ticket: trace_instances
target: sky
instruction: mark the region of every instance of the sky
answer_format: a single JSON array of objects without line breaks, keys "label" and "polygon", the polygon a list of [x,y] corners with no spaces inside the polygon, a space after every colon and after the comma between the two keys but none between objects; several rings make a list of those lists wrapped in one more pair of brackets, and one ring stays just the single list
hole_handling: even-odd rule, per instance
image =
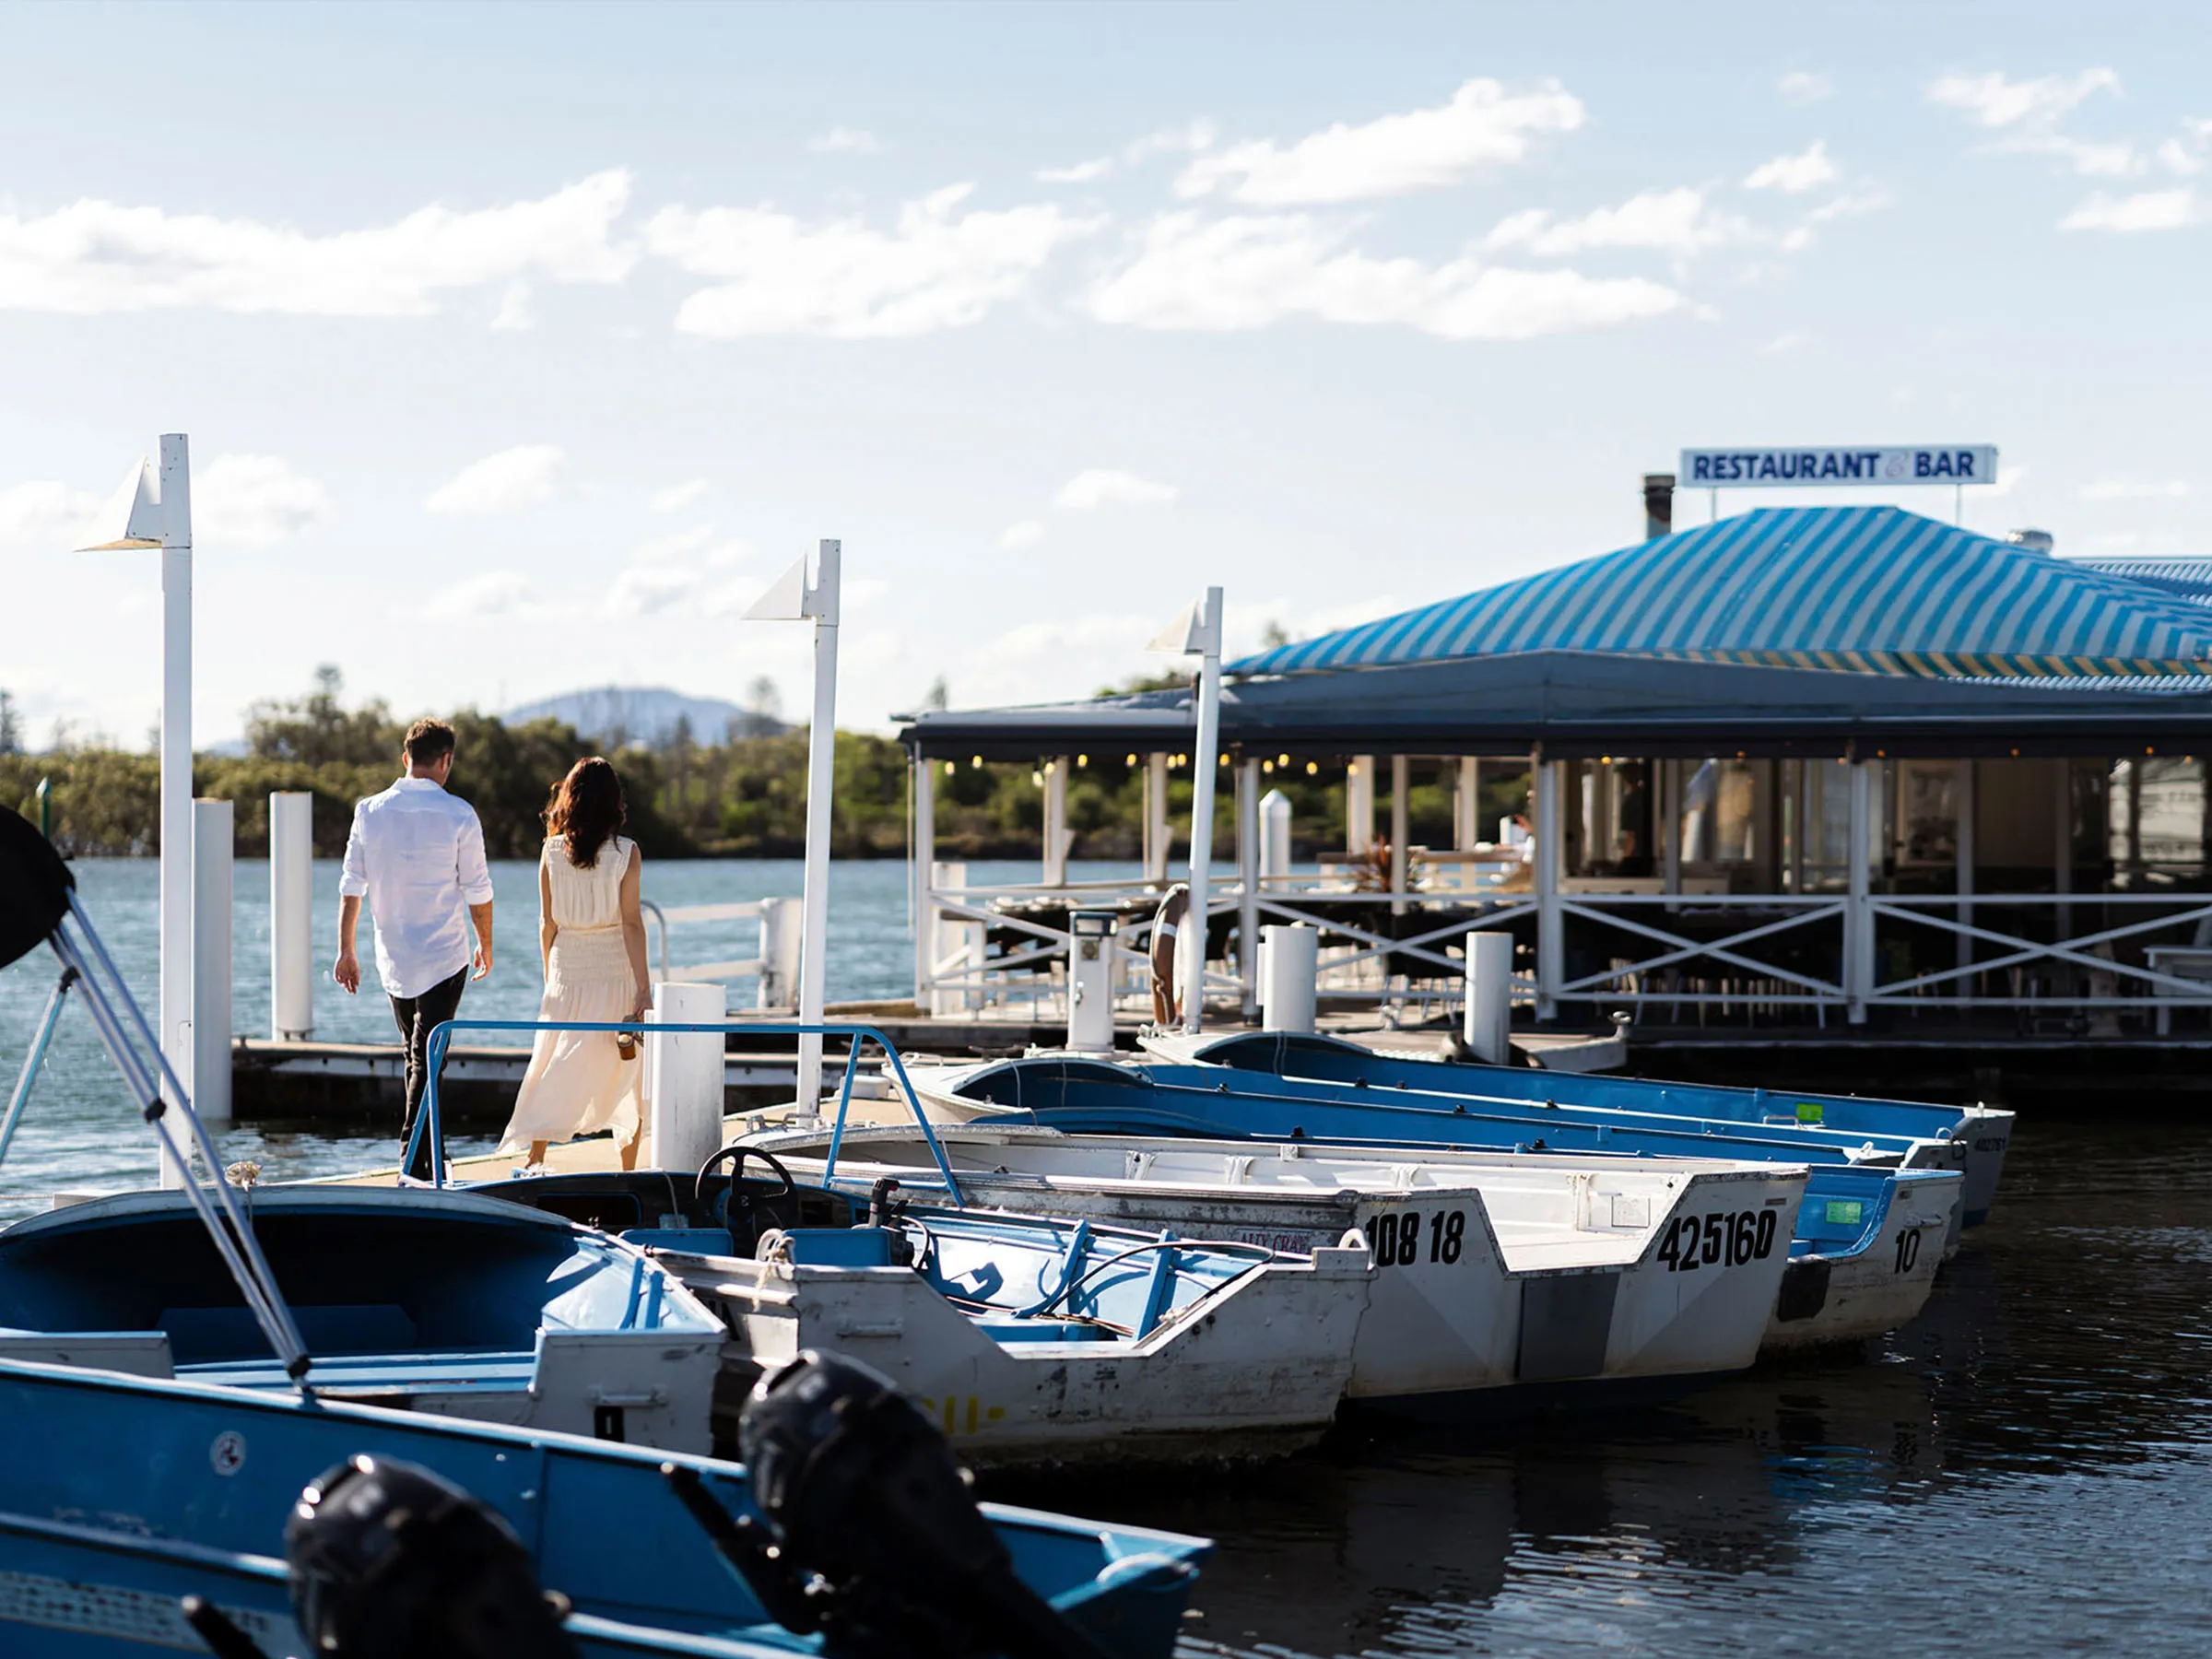
[{"label": "sky", "polygon": [[[1995,443],[2003,473],[1963,502],[1974,529],[2048,528],[2062,552],[2212,553],[2212,483],[2200,462],[2212,359],[2212,36],[2194,8],[2141,5],[944,6],[0,6],[0,571],[18,606],[0,666],[31,736],[147,743],[159,708],[157,555],[69,550],[119,533],[98,510],[162,431],[190,434],[194,495],[195,740],[234,739],[253,700],[301,694],[322,663],[404,715],[618,683],[735,699],[767,674],[790,714],[809,705],[807,629],[740,614],[821,536],[844,549],[840,724],[886,731],[941,677],[956,707],[1073,697],[1164,665],[1144,644],[1206,583],[1222,585],[1232,654],[1274,625],[1298,638],[1625,545],[1642,533],[1640,477],[1693,445]],[[1850,498],[1951,516],[1947,490],[1724,493],[1719,511]]]}]

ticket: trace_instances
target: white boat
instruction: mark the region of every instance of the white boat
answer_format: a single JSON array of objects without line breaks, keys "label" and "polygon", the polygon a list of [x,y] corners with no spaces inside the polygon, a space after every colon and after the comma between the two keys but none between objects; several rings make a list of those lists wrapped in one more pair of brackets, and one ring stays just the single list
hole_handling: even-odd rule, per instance
[{"label": "white boat", "polygon": [[[1774,1164],[1660,1159],[1615,1159],[1073,1135],[1044,1128],[975,1123],[935,1127],[966,1203],[1030,1215],[1077,1216],[1308,1253],[1356,1231],[1376,1265],[1347,1389],[1348,1399],[1403,1415],[1446,1417],[1497,1408],[1513,1387],[1627,1389],[1743,1370],[1757,1359],[1777,1304],[1808,1171]],[[942,1182],[927,1145],[914,1127],[850,1126],[843,1133],[832,1184],[864,1189],[890,1177],[921,1193]],[[751,1137],[816,1180],[823,1175],[830,1132],[790,1129]]]},{"label": "white boat", "polygon": [[1341,1249],[1333,1231],[1287,1256],[1256,1241],[1112,1226],[1097,1219],[871,1203],[867,1186],[841,1193],[794,1182],[746,1178],[732,1202],[728,1177],[663,1171],[567,1173],[476,1189],[619,1230],[724,1318],[735,1380],[746,1385],[809,1347],[851,1355],[887,1375],[938,1421],[964,1462],[985,1465],[1105,1459],[1229,1459],[1288,1452],[1318,1438],[1332,1421],[1347,1384],[1372,1275],[1364,1241]]}]

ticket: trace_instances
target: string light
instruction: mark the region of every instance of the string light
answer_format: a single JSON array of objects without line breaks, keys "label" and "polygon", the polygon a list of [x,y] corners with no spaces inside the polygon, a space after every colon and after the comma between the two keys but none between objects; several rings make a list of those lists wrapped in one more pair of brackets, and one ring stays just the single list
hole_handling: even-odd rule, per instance
[{"label": "string light", "polygon": [[1318,775],[1318,763],[1311,760],[1306,765],[1306,774],[1310,776]]}]

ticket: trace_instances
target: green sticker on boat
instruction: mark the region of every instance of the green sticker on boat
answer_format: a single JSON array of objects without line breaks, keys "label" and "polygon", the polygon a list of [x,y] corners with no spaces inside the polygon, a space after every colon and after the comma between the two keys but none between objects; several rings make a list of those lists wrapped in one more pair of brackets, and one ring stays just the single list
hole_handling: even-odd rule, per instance
[{"label": "green sticker on boat", "polygon": [[1826,1200],[1825,1219],[1829,1224],[1853,1225],[1861,1222],[1863,1212],[1862,1200]]},{"label": "green sticker on boat", "polygon": [[1824,1121],[1824,1109],[1820,1104],[1805,1102],[1799,1102],[1795,1108],[1796,1120],[1802,1124],[1818,1124]]}]

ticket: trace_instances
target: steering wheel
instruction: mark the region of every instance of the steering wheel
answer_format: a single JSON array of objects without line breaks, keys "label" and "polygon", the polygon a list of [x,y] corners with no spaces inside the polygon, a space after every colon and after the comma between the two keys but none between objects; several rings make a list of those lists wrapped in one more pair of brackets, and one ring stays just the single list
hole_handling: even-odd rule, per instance
[{"label": "steering wheel", "polygon": [[787,1168],[771,1151],[738,1141],[717,1150],[705,1160],[696,1177],[697,1189],[702,1192],[709,1176],[725,1160],[731,1165],[729,1192],[724,1195],[722,1218],[730,1235],[733,1253],[742,1256],[750,1253],[752,1240],[739,1236],[740,1218],[750,1231],[752,1199],[741,1194],[744,1163],[748,1156],[758,1157],[782,1183],[779,1191],[768,1196],[774,1201],[793,1196],[796,1186]]}]

